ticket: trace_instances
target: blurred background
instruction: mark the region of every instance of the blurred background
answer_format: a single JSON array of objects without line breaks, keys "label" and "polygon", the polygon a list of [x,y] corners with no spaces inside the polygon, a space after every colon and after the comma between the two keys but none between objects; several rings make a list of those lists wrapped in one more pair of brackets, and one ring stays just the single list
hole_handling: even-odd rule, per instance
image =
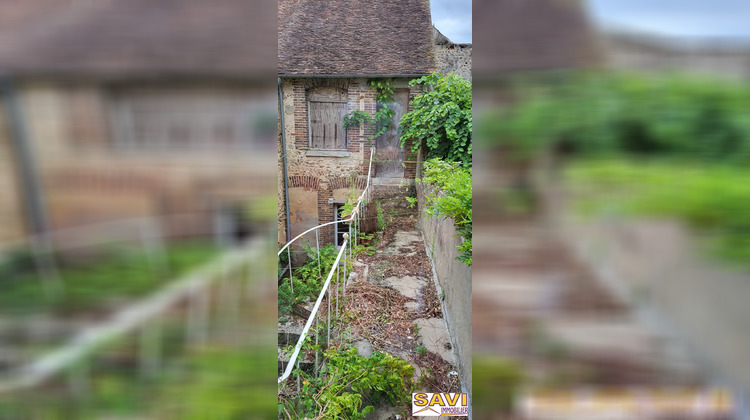
[{"label": "blurred background", "polygon": [[[745,85],[750,74],[750,34],[744,22],[750,10],[742,2],[628,2],[544,0],[510,1],[478,1],[474,1],[473,67],[475,135],[475,200],[477,211],[473,282],[473,335],[474,415],[478,418],[747,418],[750,345],[743,331],[747,316],[743,297],[750,293],[747,204],[749,196],[746,168],[750,140],[749,91]],[[725,389],[732,401],[712,417],[684,407],[645,413],[621,408],[612,412],[579,408],[543,413],[527,404],[533,395],[580,397],[635,390],[643,401],[678,389]]]},{"label": "blurred background", "polygon": [[[277,237],[277,3],[254,0],[102,0],[0,0],[0,419],[157,418],[161,419],[268,418],[276,417],[275,286],[271,283]],[[519,403],[535,389],[718,388],[730,390],[735,409],[721,418],[745,419],[750,378],[746,299],[748,288],[750,180],[745,169],[750,150],[748,6],[738,1],[672,1],[478,0],[432,4],[433,24],[472,56],[476,131],[475,177],[477,221],[473,290],[474,414],[477,418],[544,418],[523,411]],[[678,411],[669,418],[702,418]]]},{"label": "blurred background", "polygon": [[272,278],[276,231],[274,221],[277,207],[276,2],[235,0],[205,1],[167,1],[0,0],[0,339],[0,419],[158,418],[162,419],[267,418],[275,416],[275,336],[273,328],[275,287]]}]

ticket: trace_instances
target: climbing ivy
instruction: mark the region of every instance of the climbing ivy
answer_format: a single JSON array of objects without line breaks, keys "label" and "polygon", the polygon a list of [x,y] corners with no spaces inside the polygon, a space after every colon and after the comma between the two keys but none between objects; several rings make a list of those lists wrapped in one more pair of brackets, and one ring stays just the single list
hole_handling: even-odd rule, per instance
[{"label": "climbing ivy", "polygon": [[411,86],[420,86],[422,92],[411,101],[412,111],[405,114],[400,121],[401,142],[403,147],[408,139],[412,140],[412,151],[416,152],[423,144],[426,148],[426,158],[440,158],[447,161],[460,162],[463,167],[472,166],[472,88],[470,82],[452,73],[447,76],[434,73],[409,82]]},{"label": "climbing ivy", "polygon": [[343,126],[345,130],[351,127],[356,127],[364,124],[366,128],[371,128],[371,134],[367,135],[371,146],[373,140],[387,133],[389,127],[393,121],[395,112],[390,105],[394,99],[394,94],[392,85],[390,81],[385,79],[375,79],[369,81],[370,86],[376,91],[376,101],[380,106],[374,115],[360,110],[354,110],[343,117]]}]

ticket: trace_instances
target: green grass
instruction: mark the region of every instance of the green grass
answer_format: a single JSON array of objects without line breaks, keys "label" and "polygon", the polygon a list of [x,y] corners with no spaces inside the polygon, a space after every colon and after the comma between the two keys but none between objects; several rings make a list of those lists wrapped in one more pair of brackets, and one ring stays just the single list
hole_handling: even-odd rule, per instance
[{"label": "green grass", "polygon": [[211,244],[206,242],[175,243],[168,247],[166,255],[167,265],[160,267],[152,267],[143,252],[120,250],[107,251],[92,261],[62,264],[59,270],[63,285],[63,294],[50,294],[39,275],[31,258],[26,252],[18,251],[0,264],[0,285],[3,291],[0,295],[0,313],[21,314],[42,311],[60,313],[90,309],[109,300],[118,299],[129,299],[144,295],[171,281],[176,277],[204,262],[217,253],[217,249]]},{"label": "green grass", "polygon": [[711,238],[712,251],[726,259],[750,265],[750,213],[746,210],[750,199],[750,172],[742,167],[717,164],[702,164],[686,161],[652,160],[654,161],[618,159],[580,161],[569,166],[566,172],[567,184],[575,195],[574,205],[583,213],[609,217],[640,217],[644,216],[678,220]]}]

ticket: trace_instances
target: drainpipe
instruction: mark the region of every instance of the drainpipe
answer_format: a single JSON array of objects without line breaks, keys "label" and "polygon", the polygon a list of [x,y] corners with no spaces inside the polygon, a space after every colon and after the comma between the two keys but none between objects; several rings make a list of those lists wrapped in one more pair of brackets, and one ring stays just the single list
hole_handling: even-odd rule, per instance
[{"label": "drainpipe", "polygon": [[29,226],[32,234],[37,235],[45,233],[48,228],[48,220],[45,210],[43,196],[28,131],[24,121],[21,103],[13,81],[6,75],[0,74],[0,95],[6,110],[7,122],[9,129],[10,140],[14,153],[14,158],[17,163],[21,186],[28,215]]},{"label": "drainpipe", "polygon": [[279,100],[280,118],[282,141],[283,176],[284,193],[286,217],[286,239],[287,243],[291,239],[290,224],[289,196],[288,191],[287,161],[286,154],[287,153],[286,142],[284,116],[283,91],[282,90],[281,78],[279,76],[278,81],[278,90]]}]

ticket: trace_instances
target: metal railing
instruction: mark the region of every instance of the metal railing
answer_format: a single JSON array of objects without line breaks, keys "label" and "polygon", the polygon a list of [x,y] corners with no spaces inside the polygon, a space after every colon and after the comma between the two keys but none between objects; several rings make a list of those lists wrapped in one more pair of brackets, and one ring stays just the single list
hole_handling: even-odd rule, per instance
[{"label": "metal railing", "polygon": [[[309,317],[308,318],[282,375],[278,380],[279,385],[289,378],[295,366],[299,367],[299,354],[306,339],[313,322],[318,321],[318,311],[324,298],[328,293],[327,328],[327,339],[326,343],[330,343],[331,317],[331,307],[332,293],[330,287],[334,274],[336,275],[335,296],[337,317],[339,312],[339,293],[342,277],[344,285],[342,292],[343,297],[346,297],[346,283],[348,262],[352,255],[352,243],[356,246],[358,239],[358,230],[361,211],[370,199],[370,183],[374,148],[371,147],[367,179],[365,187],[353,208],[351,214],[347,219],[324,223],[309,229],[298,235],[282,247],[278,253],[279,258],[286,250],[288,261],[287,269],[289,273],[290,287],[293,293],[293,272],[291,250],[291,245],[302,238],[307,234],[314,231],[316,236],[316,247],[319,271],[321,270],[320,255],[320,228],[339,223],[351,223],[350,235],[344,234],[345,239],[328,274]],[[318,370],[318,356],[316,351],[315,370]],[[341,275],[339,266],[343,266],[343,277]],[[316,333],[316,344],[319,338]]]},{"label": "metal railing", "polygon": [[[103,315],[101,320],[89,322],[62,338],[62,342],[51,342],[43,335],[29,343],[29,347],[44,347],[46,351],[33,355],[0,375],[0,394],[23,390],[41,385],[54,378],[69,374],[76,379],[70,383],[89,383],[90,369],[80,367],[91,365],[90,361],[111,342],[137,337],[138,368],[144,376],[158,374],[166,356],[164,330],[167,326],[184,325],[185,346],[204,343],[210,338],[211,328],[229,330],[241,324],[240,311],[248,308],[248,297],[257,292],[255,265],[261,265],[266,242],[265,238],[255,237],[240,246],[225,250],[179,276],[168,269],[166,239],[156,219],[140,218],[63,229],[13,244],[15,248],[22,246],[29,247],[43,287],[50,296],[65,296],[68,291],[55,255],[61,251],[84,250],[102,251],[110,246],[132,246],[143,254],[143,265],[150,266],[155,275],[162,268],[163,275],[173,279],[160,285],[154,277],[154,289],[143,298],[132,298],[127,305]],[[178,221],[190,221],[194,214],[174,215]],[[129,280],[126,275],[111,281],[120,282]],[[104,228],[108,231],[111,236],[102,233]]]}]

